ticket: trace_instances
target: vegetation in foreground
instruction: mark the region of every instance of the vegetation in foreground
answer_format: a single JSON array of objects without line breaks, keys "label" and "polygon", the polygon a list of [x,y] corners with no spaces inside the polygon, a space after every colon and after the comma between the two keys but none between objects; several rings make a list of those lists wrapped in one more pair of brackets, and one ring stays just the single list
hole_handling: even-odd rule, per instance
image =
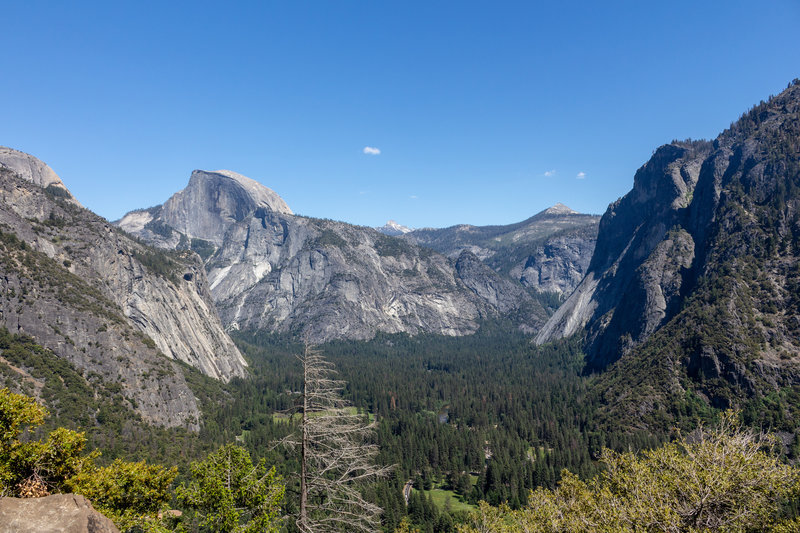
[{"label": "vegetation in foreground", "polygon": [[[585,481],[596,477],[605,467],[597,460],[603,447],[619,452],[652,449],[669,440],[672,424],[665,422],[660,431],[629,433],[614,426],[597,427],[595,398],[587,392],[596,378],[582,375],[579,342],[571,341],[540,347],[531,346],[528,339],[501,327],[485,328],[473,337],[452,339],[433,336],[382,335],[369,342],[334,342],[320,347],[326,359],[334,362],[345,385],[341,396],[354,405],[345,412],[375,422],[376,432],[369,442],[378,447],[377,465],[397,465],[389,477],[370,485],[363,494],[366,500],[382,508],[380,531],[394,532],[402,521],[427,533],[453,533],[457,524],[468,522],[468,510],[483,500],[497,508],[505,502],[514,513],[527,508],[536,488],[555,489],[565,469]],[[47,442],[58,428],[85,432],[84,450],[96,448],[104,453],[92,460],[95,473],[111,479],[128,476],[127,487],[137,484],[135,473],[152,478],[141,461],[179,467],[167,485],[172,488],[193,480],[190,464],[200,462],[221,447],[234,441],[249,453],[253,464],[274,465],[285,489],[281,515],[296,515],[299,507],[299,455],[273,444],[299,429],[301,414],[289,415],[302,389],[302,366],[295,356],[303,347],[274,336],[240,336],[237,341],[250,362],[253,376],[222,385],[187,367],[183,372],[206,408],[201,433],[156,429],[128,417],[132,413],[112,390],[101,389],[92,397],[91,383],[50,352],[35,345],[31,339],[6,333],[2,338],[0,370],[12,391],[40,397],[53,415],[34,431],[30,425],[22,440]],[[688,432],[704,421],[709,428],[716,424],[719,412],[693,400],[672,407],[681,428]],[[192,531],[202,531],[203,511],[177,499],[170,487],[164,504],[184,511],[182,523]],[[780,406],[743,400],[740,406],[744,424],[753,425],[752,411],[761,414],[756,421],[775,420],[783,411]],[[797,458],[798,441],[789,423],[763,426],[780,433],[790,462]],[[32,385],[18,379],[20,369],[36,380]],[[403,489],[409,483],[415,487],[406,506]],[[138,468],[124,467],[129,461],[140,461]],[[292,532],[295,524],[283,522],[282,528]],[[4,363],[17,369],[4,372]],[[84,414],[99,413],[97,420]]]},{"label": "vegetation in foreground", "polygon": [[[0,496],[39,497],[58,492],[75,492],[87,497],[123,530],[217,532],[279,532],[285,524],[291,531],[292,523],[282,517],[285,488],[274,467],[267,469],[264,458],[254,465],[248,450],[229,443],[203,460],[190,464],[191,479],[170,490],[179,469],[117,460],[107,467],[98,467],[95,462],[100,452],[84,453],[87,441],[85,434],[64,428],[55,429],[43,440],[30,439],[31,431],[43,423],[47,411],[32,398],[11,392],[0,388]],[[362,496],[365,481],[388,474],[390,468],[376,467],[373,460],[379,449],[370,439],[375,425],[367,422],[368,418],[353,411],[340,395],[344,382],[333,378],[333,366],[316,351],[307,347],[302,357],[304,379],[298,399],[301,416],[296,437],[284,440],[300,449],[300,504],[294,524],[303,533],[331,533],[356,530],[371,533],[379,530],[382,509]],[[170,501],[177,502],[185,513],[166,513]]]},{"label": "vegetation in foreground", "polygon": [[722,424],[714,431],[699,430],[690,438],[684,438],[640,454],[603,451],[601,459],[607,470],[587,482],[565,471],[557,488],[532,491],[527,507],[513,511],[506,506],[491,507],[483,503],[470,524],[459,528],[460,533],[492,532],[496,533],[601,531],[622,532],[648,531],[671,532],[723,531],[727,532],[796,531],[800,528],[800,520],[780,520],[781,503],[800,494],[800,468],[781,463],[777,450],[778,443],[774,437],[755,433],[740,426],[733,411],[724,414]]},{"label": "vegetation in foreground", "polygon": [[[55,493],[78,493],[88,498],[97,510],[113,520],[121,531],[141,531],[159,533],[171,531],[260,532],[280,531],[280,515],[284,487],[274,468],[267,470],[263,461],[254,466],[247,451],[235,445],[224,446],[204,460],[191,463],[191,479],[174,488],[178,468],[117,459],[107,467],[101,467],[95,464],[100,452],[86,450],[86,435],[63,427],[50,432],[44,440],[29,439],[31,431],[44,422],[48,411],[31,398],[0,388],[0,496],[40,497]],[[174,499],[188,512],[182,520],[166,510]]]},{"label": "vegetation in foreground", "polygon": [[[781,518],[782,504],[800,495],[800,468],[781,462],[777,438],[743,428],[730,410],[715,430],[702,429],[651,451],[618,453],[604,448],[600,458],[606,471],[585,482],[566,470],[556,488],[532,490],[527,506],[514,510],[504,504],[493,508],[483,501],[465,525],[455,526],[460,533],[482,533],[604,531],[623,532],[646,531],[681,532],[719,531],[734,532],[772,531],[780,533],[800,530],[800,520]],[[0,388],[0,495],[34,497],[56,492],[82,493],[124,531],[228,531],[232,532],[281,531],[288,525],[281,518],[285,487],[273,468],[267,469],[263,460],[254,466],[248,452],[239,446],[227,445],[203,460],[191,464],[192,479],[173,489],[177,468],[118,460],[106,467],[97,467],[94,461],[99,452],[86,452],[84,434],[61,428],[54,430],[43,441],[24,438],[32,428],[42,423],[47,411],[30,398]],[[181,519],[164,512],[171,501],[178,501],[188,513]],[[397,532],[419,532],[408,519],[401,520]]]}]

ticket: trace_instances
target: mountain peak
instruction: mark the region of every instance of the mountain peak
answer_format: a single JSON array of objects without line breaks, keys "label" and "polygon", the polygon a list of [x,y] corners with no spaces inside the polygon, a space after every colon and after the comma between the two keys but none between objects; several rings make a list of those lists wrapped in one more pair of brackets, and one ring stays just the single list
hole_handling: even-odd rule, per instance
[{"label": "mountain peak", "polygon": [[195,178],[200,179],[205,179],[217,177],[226,178],[234,182],[243,189],[258,207],[265,207],[273,211],[285,214],[294,214],[284,200],[276,193],[271,189],[265,186],[259,182],[236,172],[224,169],[211,171],[199,170],[193,171],[189,186]]},{"label": "mountain peak", "polygon": [[220,245],[225,233],[230,226],[264,211],[285,215],[293,214],[286,202],[275,192],[255,180],[229,170],[194,170],[186,187],[172,196],[162,205],[143,210],[139,209],[126,214],[116,224],[126,231],[137,234],[148,228],[156,240],[178,239],[178,235],[172,233],[172,229],[189,238],[199,238]]},{"label": "mountain peak", "polygon": [[408,233],[412,231],[412,229],[406,226],[400,224],[393,220],[388,220],[384,226],[376,228],[375,229],[380,232],[387,235],[391,236],[395,236],[402,235]]},{"label": "mountain peak", "polygon": [[553,215],[564,215],[579,214],[578,212],[559,202],[554,205],[553,206],[542,211],[542,214]]},{"label": "mountain peak", "polygon": [[44,188],[51,186],[55,186],[61,189],[68,194],[68,198],[73,204],[80,205],[78,201],[74,198],[57,174],[45,163],[32,155],[4,146],[0,146],[0,168],[7,168],[20,176],[27,181]]},{"label": "mountain peak", "polygon": [[270,189],[258,182],[242,175],[228,170],[207,171],[203,170],[193,170],[187,187],[170,197],[161,207],[157,214],[149,212],[136,212],[126,215],[120,222],[120,226],[129,231],[145,226],[157,218],[171,228],[191,238],[199,238],[220,244],[227,229],[230,225],[246,219],[261,210],[287,215],[291,215],[292,211],[280,196]]}]

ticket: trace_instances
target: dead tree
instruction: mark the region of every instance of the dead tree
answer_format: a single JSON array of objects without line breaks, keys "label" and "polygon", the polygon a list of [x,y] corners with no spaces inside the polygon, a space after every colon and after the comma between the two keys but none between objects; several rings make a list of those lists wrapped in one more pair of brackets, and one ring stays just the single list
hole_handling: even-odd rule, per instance
[{"label": "dead tree", "polygon": [[300,450],[300,505],[296,525],[302,533],[351,532],[379,532],[382,508],[364,499],[358,488],[365,483],[387,475],[392,467],[377,467],[374,460],[379,448],[368,441],[374,431],[375,423],[367,423],[341,396],[346,382],[334,378],[335,372],[334,365],[323,358],[319,351],[307,345],[302,356],[297,356],[303,367],[304,385],[299,407],[301,417],[299,432],[284,441]]}]

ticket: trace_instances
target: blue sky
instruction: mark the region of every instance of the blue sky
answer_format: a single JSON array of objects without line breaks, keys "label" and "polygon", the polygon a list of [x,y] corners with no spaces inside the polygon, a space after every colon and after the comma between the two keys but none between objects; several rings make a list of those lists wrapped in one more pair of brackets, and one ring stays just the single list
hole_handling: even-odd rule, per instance
[{"label": "blue sky", "polygon": [[781,91],[800,71],[800,1],[744,1],[706,2],[393,2],[307,1],[213,3],[209,2],[14,2],[3,5],[0,143],[31,153],[50,164],[84,205],[112,220],[132,209],[158,204],[186,185],[192,169],[231,169],[274,188],[297,213],[375,226],[391,218],[412,227],[512,223],[560,201],[582,212],[602,213],[608,204],[631,189],[633,175],[657,146],[676,138],[712,138],[758,101]]}]

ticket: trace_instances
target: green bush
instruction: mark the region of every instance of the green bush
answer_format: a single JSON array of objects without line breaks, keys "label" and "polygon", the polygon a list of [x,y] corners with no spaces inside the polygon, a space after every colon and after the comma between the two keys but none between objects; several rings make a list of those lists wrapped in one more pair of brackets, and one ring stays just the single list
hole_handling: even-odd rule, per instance
[{"label": "green bush", "polygon": [[191,464],[192,481],[179,487],[176,491],[178,500],[197,513],[199,524],[203,531],[247,533],[280,531],[279,513],[284,491],[280,476],[276,475],[274,467],[267,470],[264,459],[254,466],[248,452],[239,446],[228,444],[211,454],[206,459]]},{"label": "green bush", "polygon": [[67,481],[80,472],[86,465],[91,463],[97,454],[83,454],[86,443],[85,434],[63,428],[59,428],[50,433],[45,440],[32,441],[24,439],[23,435],[42,424],[47,414],[47,410],[28,397],[10,392],[6,387],[0,390],[0,495],[5,496],[30,497],[41,496],[56,492],[62,492],[67,486]]},{"label": "green bush", "polygon": [[81,494],[88,498],[99,511],[113,520],[122,531],[135,527],[157,531],[163,527],[159,518],[159,512],[165,509],[171,498],[170,487],[177,473],[177,467],[168,468],[158,465],[148,465],[145,461],[137,462],[127,462],[117,459],[109,467],[97,468],[91,465],[69,480],[68,485],[73,492]]},{"label": "green bush", "polygon": [[177,468],[167,468],[157,465],[148,465],[144,462],[133,463],[117,460],[107,467],[100,468],[94,464],[100,452],[85,453],[86,438],[84,433],[58,428],[48,434],[45,440],[29,440],[24,437],[44,422],[48,411],[32,399],[23,395],[15,394],[4,388],[0,390],[0,496],[38,497],[61,492],[72,492],[84,495],[93,502],[99,511],[111,518],[123,532],[133,528],[146,531],[167,531],[158,514],[171,499],[170,486],[177,473]]}]

